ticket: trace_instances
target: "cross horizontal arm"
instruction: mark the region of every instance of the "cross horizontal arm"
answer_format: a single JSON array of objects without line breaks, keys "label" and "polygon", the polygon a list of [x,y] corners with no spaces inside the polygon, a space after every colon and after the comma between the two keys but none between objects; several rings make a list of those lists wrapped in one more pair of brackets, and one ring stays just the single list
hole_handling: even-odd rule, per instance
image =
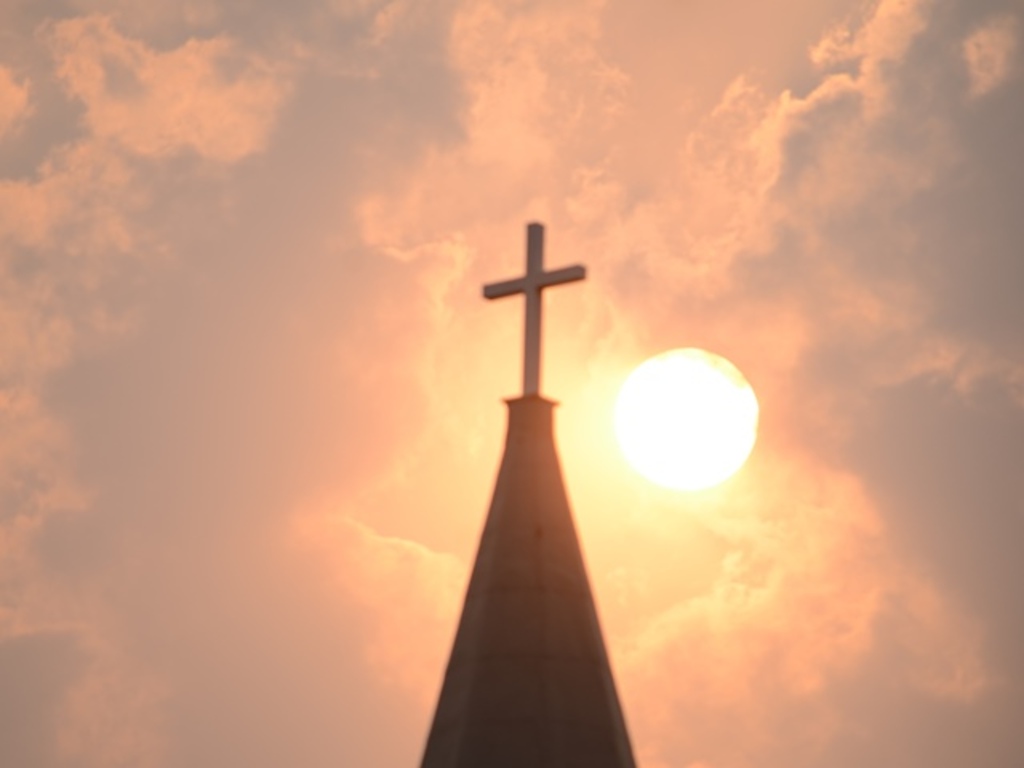
[{"label": "cross horizontal arm", "polygon": [[586,275],[585,266],[573,266],[541,273],[539,276],[531,275],[524,278],[518,278],[491,284],[484,286],[483,291],[484,298],[494,299],[523,292],[533,285],[541,288],[585,279]]},{"label": "cross horizontal arm", "polygon": [[510,280],[504,281],[484,286],[483,293],[484,297],[488,299],[494,299],[518,293],[524,292],[526,287],[526,278],[517,278]]},{"label": "cross horizontal arm", "polygon": [[585,267],[577,265],[550,271],[543,273],[540,279],[540,286],[548,286],[571,282],[585,279],[586,275]]}]

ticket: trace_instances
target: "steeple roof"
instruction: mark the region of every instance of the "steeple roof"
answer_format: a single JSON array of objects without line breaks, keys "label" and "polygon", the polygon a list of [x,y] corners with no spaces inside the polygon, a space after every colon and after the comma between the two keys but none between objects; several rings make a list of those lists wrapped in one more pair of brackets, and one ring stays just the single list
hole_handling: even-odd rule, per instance
[{"label": "steeple roof", "polygon": [[509,419],[505,450],[421,768],[631,768],[635,765],[563,481],[553,435],[553,402],[534,394],[508,401]]}]

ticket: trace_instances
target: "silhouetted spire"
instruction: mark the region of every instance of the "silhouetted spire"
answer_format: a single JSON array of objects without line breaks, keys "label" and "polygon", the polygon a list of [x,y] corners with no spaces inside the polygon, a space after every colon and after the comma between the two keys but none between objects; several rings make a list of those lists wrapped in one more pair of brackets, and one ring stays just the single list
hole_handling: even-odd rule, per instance
[{"label": "silhouetted spire", "polygon": [[634,768],[635,764],[609,664],[562,477],[553,437],[553,402],[531,393],[508,402],[509,419],[505,450],[461,618],[422,763],[422,768]]}]

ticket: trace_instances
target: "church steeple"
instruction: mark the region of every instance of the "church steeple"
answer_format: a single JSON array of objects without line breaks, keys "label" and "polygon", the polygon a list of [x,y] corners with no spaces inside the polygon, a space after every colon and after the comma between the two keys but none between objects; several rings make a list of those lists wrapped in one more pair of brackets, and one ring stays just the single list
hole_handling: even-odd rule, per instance
[{"label": "church steeple", "polygon": [[[635,764],[601,632],[559,464],[553,436],[553,404],[526,385],[524,397],[508,401],[509,419],[505,450],[461,618],[421,768],[634,768]],[[533,272],[537,303],[535,352],[539,356],[539,290],[546,285],[582,277],[582,267],[544,273],[539,258],[523,280],[524,293]],[[531,225],[527,239],[541,247],[541,225]],[[523,378],[531,384],[528,361]],[[534,381],[539,386],[539,359]]]}]

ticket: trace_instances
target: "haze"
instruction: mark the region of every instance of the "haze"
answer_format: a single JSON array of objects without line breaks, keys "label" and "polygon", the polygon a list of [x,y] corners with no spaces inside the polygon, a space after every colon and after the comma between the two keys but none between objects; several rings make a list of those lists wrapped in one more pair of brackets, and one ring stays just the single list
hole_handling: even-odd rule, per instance
[{"label": "haze", "polygon": [[[588,281],[546,296],[544,392],[558,401],[558,443],[629,726],[642,768],[1003,768],[1024,764],[1024,566],[1024,258],[1024,83],[1020,51],[1024,8],[1014,0],[747,1],[252,0],[4,0],[0,19],[0,764],[14,768],[249,768],[417,766],[500,454],[506,397],[519,391],[522,303],[482,301],[480,286],[521,273],[526,221],[546,223],[548,267],[586,263]],[[689,496],[655,488],[625,466],[611,432],[615,392],[634,365],[666,349],[693,346],[730,358],[752,382],[762,407],[757,447],[741,473],[718,488]]]}]

